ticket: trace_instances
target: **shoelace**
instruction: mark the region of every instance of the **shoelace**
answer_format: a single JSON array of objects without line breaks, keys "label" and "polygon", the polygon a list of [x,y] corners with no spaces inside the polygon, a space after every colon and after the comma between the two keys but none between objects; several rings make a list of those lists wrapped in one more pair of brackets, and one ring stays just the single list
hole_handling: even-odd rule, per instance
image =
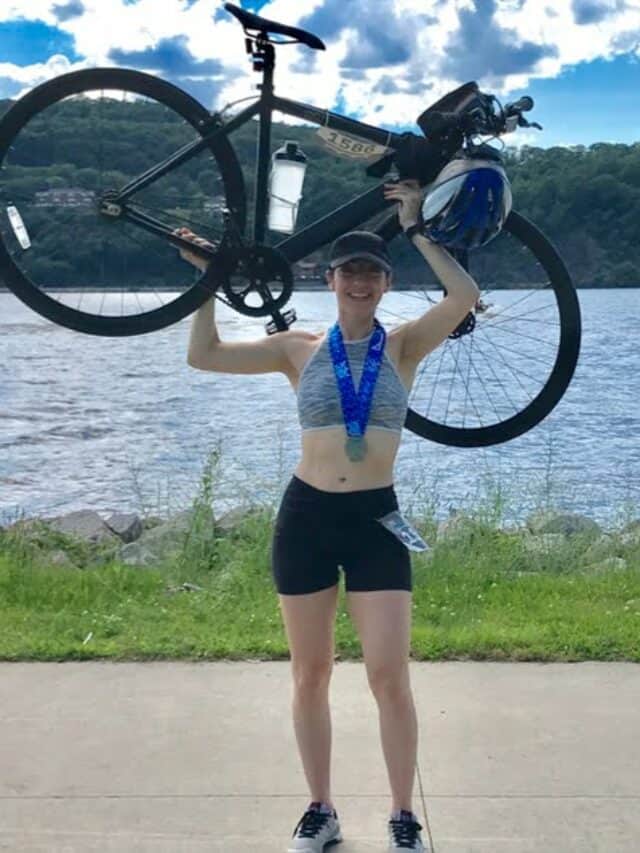
[{"label": "shoelace", "polygon": [[414,849],[414,844],[417,839],[417,832],[423,828],[417,821],[397,820],[392,819],[388,822],[390,823],[394,844],[401,848]]},{"label": "shoelace", "polygon": [[294,831],[294,837],[299,828],[300,830],[300,837],[310,838],[314,837],[317,833],[332,815],[322,812],[314,810],[307,810]]}]

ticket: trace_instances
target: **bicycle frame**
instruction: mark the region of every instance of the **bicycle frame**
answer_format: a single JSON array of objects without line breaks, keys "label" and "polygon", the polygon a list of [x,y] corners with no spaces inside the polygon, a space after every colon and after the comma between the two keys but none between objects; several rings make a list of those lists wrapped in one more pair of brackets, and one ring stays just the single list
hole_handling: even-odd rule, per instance
[{"label": "bicycle frame", "polygon": [[[275,96],[273,86],[273,71],[275,64],[275,53],[272,43],[265,42],[262,46],[264,50],[263,83],[258,85],[262,92],[256,102],[225,124],[218,113],[213,113],[209,122],[214,128],[199,140],[185,146],[174,154],[125,186],[109,203],[119,206],[135,193],[195,156],[217,138],[229,134],[255,116],[259,115],[259,139],[255,194],[253,241],[263,244],[267,227],[268,205],[268,185],[271,149],[272,114],[274,110],[323,126],[327,126],[392,148],[396,147],[400,135],[310,105]],[[385,199],[382,182],[364,193],[301,230],[274,245],[292,264],[394,203]],[[164,224],[145,213],[129,210],[125,207],[117,214],[151,232],[167,236],[172,243],[209,258],[215,255],[213,251],[194,246],[191,242],[175,236]]]}]

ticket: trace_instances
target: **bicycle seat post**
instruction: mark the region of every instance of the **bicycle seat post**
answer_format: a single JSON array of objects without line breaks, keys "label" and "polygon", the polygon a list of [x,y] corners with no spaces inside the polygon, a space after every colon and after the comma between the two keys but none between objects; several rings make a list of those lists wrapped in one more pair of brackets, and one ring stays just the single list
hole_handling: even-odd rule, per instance
[{"label": "bicycle seat post", "polygon": [[261,31],[255,39],[255,44],[250,44],[250,39],[247,39],[247,50],[251,52],[253,59],[253,70],[263,74],[262,83],[256,87],[261,90],[261,96],[259,116],[260,120],[258,150],[258,162],[256,175],[255,198],[255,215],[253,239],[257,243],[263,243],[265,235],[268,199],[268,172],[271,154],[271,133],[273,98],[273,75],[275,64],[275,50],[266,33]]}]

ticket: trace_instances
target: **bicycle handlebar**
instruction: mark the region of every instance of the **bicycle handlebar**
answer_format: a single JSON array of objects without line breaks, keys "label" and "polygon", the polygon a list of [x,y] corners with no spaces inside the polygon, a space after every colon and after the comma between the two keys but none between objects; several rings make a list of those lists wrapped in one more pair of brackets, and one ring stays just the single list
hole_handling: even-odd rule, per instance
[{"label": "bicycle handlebar", "polygon": [[513,114],[520,112],[530,111],[534,107],[534,102],[532,98],[528,96],[523,96],[515,102],[511,104],[507,104],[505,107],[505,113],[509,114]]},{"label": "bicycle handlebar", "polygon": [[444,134],[453,129],[457,129],[466,134],[483,133],[490,133],[496,135],[512,132],[517,126],[542,128],[538,123],[528,121],[522,116],[523,112],[530,111],[534,105],[533,99],[529,96],[524,96],[512,103],[500,108],[500,115],[496,115],[489,106],[489,102],[494,96],[483,96],[483,103],[465,112],[459,113],[435,111],[429,115],[429,136],[436,136]]}]

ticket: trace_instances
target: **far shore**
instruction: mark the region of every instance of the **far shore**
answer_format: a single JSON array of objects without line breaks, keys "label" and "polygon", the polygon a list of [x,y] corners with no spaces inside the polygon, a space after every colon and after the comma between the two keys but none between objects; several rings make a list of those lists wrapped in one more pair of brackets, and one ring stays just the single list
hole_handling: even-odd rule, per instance
[{"label": "far shore", "polygon": [[[324,279],[307,280],[297,279],[293,281],[295,291],[324,291],[327,286]],[[640,284],[630,285],[625,284],[619,285],[606,285],[594,283],[575,285],[577,290],[588,289],[623,289],[627,290],[640,288]],[[393,289],[397,292],[416,290],[425,290],[437,292],[443,290],[439,284],[431,284],[401,285],[395,285]],[[527,289],[533,287],[540,287],[541,283],[528,283],[503,285],[495,283],[485,286],[485,289],[498,290],[508,290]],[[71,293],[82,292],[87,293],[86,289],[76,290],[72,288],[56,287],[49,287],[46,292],[62,292]],[[159,286],[152,288],[148,288],[149,292],[179,292],[175,287],[167,286]],[[95,291],[122,292],[122,287],[105,286],[95,289]],[[0,286],[0,293],[8,293],[13,292],[8,288]],[[145,292],[145,289],[136,290],[132,289],[124,289],[124,292]]]}]

